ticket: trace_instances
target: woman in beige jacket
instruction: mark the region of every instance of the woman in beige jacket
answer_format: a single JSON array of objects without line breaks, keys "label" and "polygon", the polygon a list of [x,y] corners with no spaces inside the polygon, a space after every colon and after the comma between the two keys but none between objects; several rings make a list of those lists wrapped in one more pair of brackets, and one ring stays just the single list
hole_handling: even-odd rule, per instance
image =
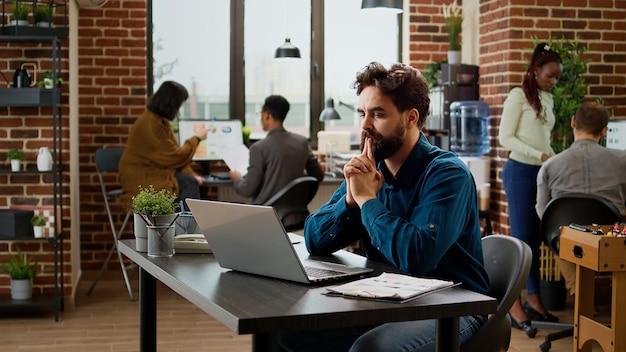
[{"label": "woman in beige jacket", "polygon": [[125,149],[119,164],[119,172],[125,199],[129,206],[133,196],[137,194],[140,186],[148,188],[151,184],[156,190],[165,189],[172,192],[181,200],[188,198],[200,198],[199,187],[204,180],[194,172],[190,166],[195,151],[199,143],[207,137],[207,129],[196,130],[194,136],[187,139],[181,146],[171,126],[171,122],[178,114],[179,109],[189,96],[185,87],[174,81],[165,81],[149,100],[145,110],[134,123],[130,130]]}]

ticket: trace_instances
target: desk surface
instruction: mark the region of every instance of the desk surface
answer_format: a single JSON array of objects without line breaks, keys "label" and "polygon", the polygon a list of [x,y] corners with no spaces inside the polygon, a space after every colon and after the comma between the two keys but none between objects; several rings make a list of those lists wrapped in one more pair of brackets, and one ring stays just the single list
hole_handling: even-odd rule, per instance
[{"label": "desk surface", "polygon": [[[322,286],[311,286],[236,272],[221,268],[211,254],[177,254],[170,258],[148,258],[146,254],[134,251],[134,240],[120,240],[118,247],[120,251],[147,272],[232,330],[239,334],[273,333],[283,331],[341,327],[397,321],[450,318],[467,315],[488,314],[497,311],[497,301],[493,298],[460,288],[455,288],[431,294],[403,304],[331,297],[321,294],[327,290]],[[336,260],[347,264],[366,265],[376,269],[376,274],[387,268],[345,251],[335,256]]]}]

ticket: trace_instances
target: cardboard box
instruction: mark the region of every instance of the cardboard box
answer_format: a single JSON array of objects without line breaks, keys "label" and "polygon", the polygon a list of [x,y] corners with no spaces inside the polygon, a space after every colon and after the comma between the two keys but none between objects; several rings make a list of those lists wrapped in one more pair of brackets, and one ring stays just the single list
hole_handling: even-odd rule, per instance
[{"label": "cardboard box", "polygon": [[[598,272],[603,272],[626,271],[626,237],[620,237],[601,235],[595,235],[589,232],[579,231],[564,225],[561,229],[559,254],[560,258]],[[601,227],[606,234],[613,226],[606,225]],[[597,226],[586,226],[590,228],[597,228]]]},{"label": "cardboard box", "polygon": [[28,210],[0,209],[0,236],[11,238],[15,238],[34,237],[33,230],[30,220],[34,215],[34,211]]}]

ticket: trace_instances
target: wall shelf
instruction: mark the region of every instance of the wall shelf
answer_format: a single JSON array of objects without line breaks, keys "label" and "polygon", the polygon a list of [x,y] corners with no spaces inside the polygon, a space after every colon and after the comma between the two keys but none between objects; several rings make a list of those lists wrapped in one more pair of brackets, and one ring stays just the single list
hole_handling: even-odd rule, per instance
[{"label": "wall shelf", "polygon": [[49,107],[60,104],[60,88],[55,88],[50,89],[42,88],[0,88],[0,107]]}]

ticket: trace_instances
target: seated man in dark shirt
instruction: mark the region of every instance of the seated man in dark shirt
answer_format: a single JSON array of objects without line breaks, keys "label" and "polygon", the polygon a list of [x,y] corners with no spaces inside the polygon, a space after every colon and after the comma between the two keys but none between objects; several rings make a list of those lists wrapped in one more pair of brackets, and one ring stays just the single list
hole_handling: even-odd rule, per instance
[{"label": "seated man in dark shirt", "polygon": [[266,98],[261,114],[261,120],[264,131],[268,131],[267,136],[250,147],[249,166],[244,178],[239,172],[232,170],[228,174],[233,181],[235,189],[238,194],[245,197],[253,197],[252,204],[262,204],[266,201],[291,181],[306,174],[312,176],[321,181],[324,175],[320,164],[312,151],[306,137],[288,131],[282,126],[291,105],[283,96],[273,95]]},{"label": "seated man in dark shirt", "polygon": [[[360,240],[368,258],[393,265],[407,274],[461,282],[464,288],[485,294],[489,291],[488,277],[484,269],[476,189],[470,172],[461,160],[452,153],[431,145],[421,131],[425,124],[429,109],[428,85],[418,70],[403,64],[393,64],[389,70],[377,63],[371,63],[358,74],[354,86],[359,97],[358,111],[362,118],[362,155],[352,158],[344,168],[345,180],[329,201],[307,219],[305,226],[305,241],[310,254],[327,255]],[[287,351],[435,351],[436,320],[423,320],[359,327],[355,328],[281,334],[279,338],[280,349]],[[460,318],[460,342],[465,342],[479,330],[487,319],[483,316],[468,316]]]}]

